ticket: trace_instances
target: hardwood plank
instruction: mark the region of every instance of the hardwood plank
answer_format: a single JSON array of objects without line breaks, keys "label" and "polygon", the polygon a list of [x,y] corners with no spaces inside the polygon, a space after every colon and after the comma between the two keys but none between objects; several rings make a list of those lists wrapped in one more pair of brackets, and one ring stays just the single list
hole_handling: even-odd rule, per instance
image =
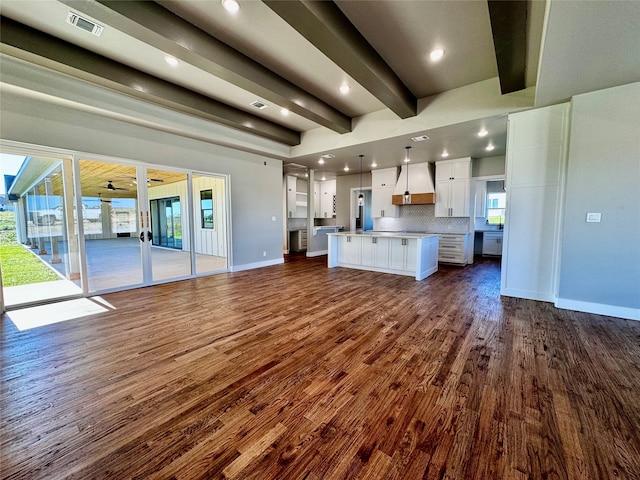
[{"label": "hardwood plank", "polygon": [[640,471],[640,322],[556,309],[550,304],[499,296],[500,266],[496,259],[480,259],[466,268],[444,266],[423,282],[399,276],[345,269],[328,269],[322,256],[246,272],[229,273],[106,295],[113,311],[20,332],[5,314],[0,321],[0,479],[110,479],[114,478],[304,480],[456,478],[460,479],[639,479]]}]

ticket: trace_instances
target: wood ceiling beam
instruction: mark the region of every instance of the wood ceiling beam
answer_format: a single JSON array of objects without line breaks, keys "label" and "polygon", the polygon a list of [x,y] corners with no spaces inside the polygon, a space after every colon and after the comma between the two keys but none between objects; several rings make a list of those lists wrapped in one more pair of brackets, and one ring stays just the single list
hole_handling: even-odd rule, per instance
[{"label": "wood ceiling beam", "polygon": [[526,70],[527,16],[528,2],[520,0],[515,1],[509,0],[488,0],[488,5],[501,89],[502,95],[527,88],[525,76]]},{"label": "wood ceiling beam", "polygon": [[125,94],[184,113],[218,123],[292,146],[300,143],[300,133],[227,105],[210,98],[124,65],[22,24],[6,17],[1,17],[0,43],[3,53]]},{"label": "wood ceiling beam", "polygon": [[351,132],[351,118],[333,107],[202,30],[155,2],[146,1],[60,0],[64,3],[91,17],[202,70],[250,92],[267,101],[287,109],[296,114],[339,133]]},{"label": "wood ceiling beam", "polygon": [[265,0],[264,3],[356,81],[401,118],[407,118],[417,115],[417,99],[384,60],[332,1]]}]

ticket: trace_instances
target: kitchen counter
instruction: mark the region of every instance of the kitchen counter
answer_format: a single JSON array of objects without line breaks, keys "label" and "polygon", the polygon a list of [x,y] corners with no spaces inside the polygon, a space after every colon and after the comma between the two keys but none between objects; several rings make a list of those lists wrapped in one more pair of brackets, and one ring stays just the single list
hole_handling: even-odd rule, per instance
[{"label": "kitchen counter", "polygon": [[328,268],[343,267],[402,275],[413,276],[417,280],[422,280],[438,270],[438,253],[439,235],[426,233],[392,232],[337,232],[327,234],[328,240]]},{"label": "kitchen counter", "polygon": [[428,237],[439,236],[439,234],[430,233],[410,232],[395,232],[373,231],[358,232],[350,231],[344,232],[338,232],[334,235],[352,235],[374,237],[385,237],[408,238],[423,238]]}]

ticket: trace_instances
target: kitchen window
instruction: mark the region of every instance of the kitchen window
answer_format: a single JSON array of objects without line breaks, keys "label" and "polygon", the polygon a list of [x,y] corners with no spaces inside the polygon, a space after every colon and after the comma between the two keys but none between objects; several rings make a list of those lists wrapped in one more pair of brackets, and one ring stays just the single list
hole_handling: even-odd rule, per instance
[{"label": "kitchen window", "polygon": [[504,225],[505,221],[506,199],[506,193],[504,190],[504,180],[498,181],[487,181],[487,224],[492,225]]},{"label": "kitchen window", "polygon": [[213,201],[212,188],[207,190],[201,190],[200,193],[201,226],[202,229],[214,229],[213,206]]}]

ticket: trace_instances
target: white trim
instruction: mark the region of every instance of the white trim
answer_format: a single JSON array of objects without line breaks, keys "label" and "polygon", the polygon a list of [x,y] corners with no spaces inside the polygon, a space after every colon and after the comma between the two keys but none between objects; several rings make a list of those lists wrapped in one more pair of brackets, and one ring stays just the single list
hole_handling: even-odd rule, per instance
[{"label": "white trim", "polygon": [[269,260],[261,262],[257,262],[253,263],[236,266],[231,267],[230,270],[232,272],[236,272],[253,269],[266,267],[285,263],[284,262],[284,258],[279,258],[277,259]]},{"label": "white trim", "polygon": [[597,303],[566,299],[557,299],[554,305],[558,308],[609,316],[622,318],[632,320],[640,321],[640,308],[635,308],[623,307]]},{"label": "white trim", "polygon": [[502,289],[501,287],[500,295],[503,296],[513,297],[539,301],[554,303],[556,300],[555,296],[550,293],[536,291],[516,289]]},{"label": "white trim", "polygon": [[314,257],[318,256],[327,255],[328,254],[328,250],[323,250],[321,251],[315,251],[311,252],[307,251],[306,256],[309,257]]}]

